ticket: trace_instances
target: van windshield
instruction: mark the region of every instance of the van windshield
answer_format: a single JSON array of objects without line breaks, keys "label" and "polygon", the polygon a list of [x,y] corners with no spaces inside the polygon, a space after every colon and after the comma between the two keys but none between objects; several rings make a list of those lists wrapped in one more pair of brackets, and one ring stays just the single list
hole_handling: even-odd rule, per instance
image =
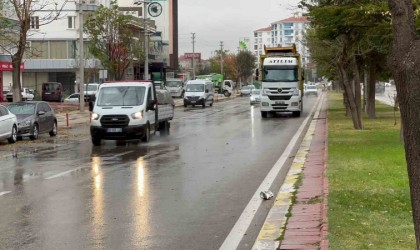
[{"label": "van windshield", "polygon": [[180,87],[182,86],[182,82],[178,81],[168,81],[164,84],[168,87]]},{"label": "van windshield", "polygon": [[143,104],[146,88],[141,86],[121,86],[117,87],[105,87],[100,89],[99,95],[97,101],[97,106],[137,106]]},{"label": "van windshield", "polygon": [[204,92],[204,84],[188,84],[186,88],[186,92]]}]

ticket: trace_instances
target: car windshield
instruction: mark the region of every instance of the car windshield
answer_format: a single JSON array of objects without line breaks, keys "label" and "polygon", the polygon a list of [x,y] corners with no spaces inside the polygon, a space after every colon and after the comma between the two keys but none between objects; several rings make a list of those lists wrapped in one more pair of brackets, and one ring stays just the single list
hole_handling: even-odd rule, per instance
[{"label": "car windshield", "polygon": [[271,67],[266,67],[264,68],[263,81],[266,82],[291,82],[298,81],[298,72],[297,68],[291,68]]},{"label": "car windshield", "polygon": [[182,85],[183,84],[179,81],[167,81],[165,85],[168,87],[181,87]]},{"label": "car windshield", "polygon": [[98,98],[97,105],[100,106],[137,106],[143,104],[145,92],[145,87],[139,86],[122,86],[120,87],[107,87],[101,88]]},{"label": "car windshield", "polygon": [[204,84],[188,84],[186,90],[186,92],[204,92]]},{"label": "car windshield", "polygon": [[85,86],[86,91],[97,91],[98,87],[98,85],[96,84],[88,85],[90,84],[86,85]]},{"label": "car windshield", "polygon": [[11,113],[15,114],[16,115],[30,115],[35,113],[35,109],[36,105],[34,104],[24,103],[26,104],[12,104],[7,107]]},{"label": "car windshield", "polygon": [[252,95],[259,95],[260,94],[260,90],[253,90],[252,93]]}]

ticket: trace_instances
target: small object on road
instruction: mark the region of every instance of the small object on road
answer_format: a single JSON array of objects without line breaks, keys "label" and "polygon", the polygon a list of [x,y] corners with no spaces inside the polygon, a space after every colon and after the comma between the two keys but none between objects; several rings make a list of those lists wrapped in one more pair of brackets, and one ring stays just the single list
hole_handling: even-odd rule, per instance
[{"label": "small object on road", "polygon": [[274,195],[271,191],[267,190],[269,191],[263,191],[260,193],[260,197],[265,200],[269,200],[274,197]]}]

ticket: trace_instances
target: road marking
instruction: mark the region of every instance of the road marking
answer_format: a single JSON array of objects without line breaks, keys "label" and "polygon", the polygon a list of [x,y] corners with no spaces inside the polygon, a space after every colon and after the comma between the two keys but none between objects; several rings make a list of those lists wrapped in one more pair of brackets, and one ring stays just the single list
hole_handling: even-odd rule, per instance
[{"label": "road marking", "polygon": [[[76,171],[82,170],[83,169],[88,168],[91,166],[87,166],[83,167],[80,167],[66,171],[62,172],[52,176],[46,178],[44,179],[48,180],[60,177]],[[106,160],[110,160],[116,158],[120,156],[126,155],[135,151],[128,151],[123,153],[122,153],[111,156],[106,158]]]},{"label": "road marking", "polygon": [[6,195],[7,194],[12,192],[10,191],[3,191],[5,192],[0,192],[0,196]]},{"label": "road marking", "polygon": [[278,160],[262,182],[254,194],[237,221],[229,234],[225,240],[219,250],[228,250],[237,249],[241,241],[249,227],[255,215],[263,201],[260,196],[260,192],[263,191],[269,190],[278,174],[283,167],[285,163],[289,158],[289,156],[303,133],[310,119],[314,113],[316,107],[320,105],[320,99],[323,98],[318,98],[316,105],[313,106],[310,113],[301,125]]}]

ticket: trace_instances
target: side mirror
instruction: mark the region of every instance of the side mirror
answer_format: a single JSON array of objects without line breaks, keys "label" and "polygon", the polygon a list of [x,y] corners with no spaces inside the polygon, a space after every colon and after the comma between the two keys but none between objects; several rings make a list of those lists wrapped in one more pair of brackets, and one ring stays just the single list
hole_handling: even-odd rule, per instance
[{"label": "side mirror", "polygon": [[209,90],[207,89],[206,88],[205,93],[209,93]]},{"label": "side mirror", "polygon": [[43,111],[38,111],[38,115],[44,115],[46,113]]},{"label": "side mirror", "polygon": [[91,100],[89,103],[89,111],[92,112],[94,107],[94,104]]},{"label": "side mirror", "polygon": [[155,110],[156,108],[155,107],[156,101],[154,100],[149,100],[147,106],[147,110]]}]

